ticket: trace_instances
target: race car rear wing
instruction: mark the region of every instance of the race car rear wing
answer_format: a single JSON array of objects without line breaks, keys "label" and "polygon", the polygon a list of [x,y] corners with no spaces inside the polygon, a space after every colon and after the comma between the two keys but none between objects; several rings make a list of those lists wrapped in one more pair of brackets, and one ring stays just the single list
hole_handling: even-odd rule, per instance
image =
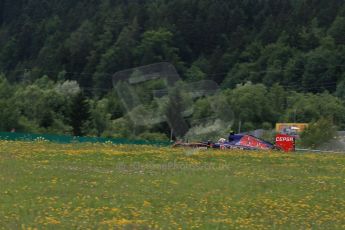
[{"label": "race car rear wing", "polygon": [[295,151],[295,137],[289,135],[283,134],[278,134],[276,135],[275,146],[279,148],[285,152],[290,152]]}]

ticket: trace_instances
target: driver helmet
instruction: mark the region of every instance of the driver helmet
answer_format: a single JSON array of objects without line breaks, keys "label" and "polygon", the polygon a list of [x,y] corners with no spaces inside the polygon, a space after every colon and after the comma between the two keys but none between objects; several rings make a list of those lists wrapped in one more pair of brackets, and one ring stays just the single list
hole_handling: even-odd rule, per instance
[{"label": "driver helmet", "polygon": [[219,143],[223,143],[227,140],[225,138],[221,138],[218,140]]}]

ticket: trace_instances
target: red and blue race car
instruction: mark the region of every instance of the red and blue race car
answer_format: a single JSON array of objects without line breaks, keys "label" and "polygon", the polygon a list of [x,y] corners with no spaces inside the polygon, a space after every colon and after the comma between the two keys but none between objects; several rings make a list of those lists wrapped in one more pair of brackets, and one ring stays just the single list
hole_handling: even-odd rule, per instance
[{"label": "red and blue race car", "polygon": [[183,142],[177,142],[172,146],[177,147],[182,147],[203,148],[226,149],[231,149],[252,150],[280,150],[288,152],[294,150],[294,143],[295,141],[293,137],[285,135],[277,135],[276,140],[276,145],[251,135],[245,134],[235,134],[231,133],[227,139],[221,138],[218,142],[209,141],[189,143]]}]

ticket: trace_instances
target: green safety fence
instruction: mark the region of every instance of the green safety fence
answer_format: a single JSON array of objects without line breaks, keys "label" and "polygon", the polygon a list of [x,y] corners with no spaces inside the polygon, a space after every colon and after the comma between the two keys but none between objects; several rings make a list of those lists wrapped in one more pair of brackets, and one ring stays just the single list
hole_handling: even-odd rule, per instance
[{"label": "green safety fence", "polygon": [[132,140],[121,138],[115,138],[117,139],[112,138],[90,137],[69,136],[65,135],[41,134],[22,133],[12,132],[0,132],[0,140],[19,141],[47,141],[64,144],[71,143],[106,143],[121,144],[148,145],[165,146],[169,146],[171,143],[168,141],[159,141],[137,140]]}]

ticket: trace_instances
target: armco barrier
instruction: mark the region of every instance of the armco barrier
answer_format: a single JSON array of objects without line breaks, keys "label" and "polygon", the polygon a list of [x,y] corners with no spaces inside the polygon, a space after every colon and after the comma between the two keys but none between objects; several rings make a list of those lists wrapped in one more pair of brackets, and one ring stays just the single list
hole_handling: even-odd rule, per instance
[{"label": "armco barrier", "polygon": [[132,140],[119,138],[115,139],[111,138],[91,137],[68,136],[64,135],[42,134],[19,133],[15,132],[0,132],[0,140],[19,141],[35,141],[44,140],[52,142],[64,144],[71,143],[103,143],[124,144],[147,145],[167,146],[170,145],[170,141],[158,141],[136,140]]}]

